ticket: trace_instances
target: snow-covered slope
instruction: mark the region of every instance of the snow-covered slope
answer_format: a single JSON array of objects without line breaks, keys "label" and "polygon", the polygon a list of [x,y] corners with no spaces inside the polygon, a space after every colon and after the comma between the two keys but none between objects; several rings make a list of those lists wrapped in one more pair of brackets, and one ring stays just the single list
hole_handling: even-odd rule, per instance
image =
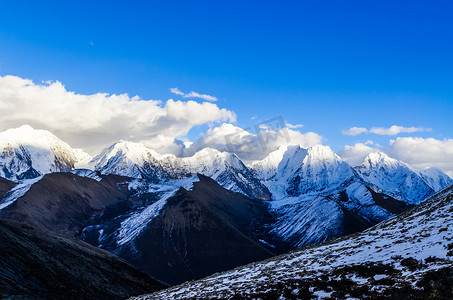
[{"label": "snow-covered slope", "polygon": [[[407,164],[392,158],[381,152],[376,153],[370,153],[365,159],[363,163],[355,168],[355,169],[365,181],[371,185],[371,187],[377,191],[385,193],[408,203],[416,204],[429,196],[435,192],[422,177],[410,168]],[[444,183],[436,179],[432,179],[432,185]],[[431,178],[427,176],[425,178]]]},{"label": "snow-covered slope", "polygon": [[66,143],[62,141],[48,131],[42,130],[36,130],[27,125],[14,129],[10,129],[0,133],[0,176],[12,180],[17,180],[34,178],[52,172],[69,171],[73,169],[76,164],[83,160],[87,159],[88,155],[80,150],[74,150]]},{"label": "snow-covered slope", "polygon": [[300,298],[360,298],[425,299],[429,298],[450,299],[453,294],[453,214],[453,188],[451,187],[425,201],[414,209],[383,222],[361,233],[334,240],[328,243],[302,249],[261,262],[255,263],[226,272],[217,274],[198,281],[185,283],[150,295],[138,297],[133,299],[200,299],[259,298],[285,299]]},{"label": "snow-covered slope", "polygon": [[266,157],[262,160],[253,162],[248,166],[252,171],[256,177],[262,180],[269,180],[276,175],[277,169],[279,164],[283,158],[284,155],[287,150],[288,146],[280,146],[277,150],[272,152]]},{"label": "snow-covered slope", "polygon": [[436,192],[444,188],[453,184],[453,180],[447,175],[440,170],[440,169],[432,167],[433,168],[429,168],[416,171],[421,178]]}]

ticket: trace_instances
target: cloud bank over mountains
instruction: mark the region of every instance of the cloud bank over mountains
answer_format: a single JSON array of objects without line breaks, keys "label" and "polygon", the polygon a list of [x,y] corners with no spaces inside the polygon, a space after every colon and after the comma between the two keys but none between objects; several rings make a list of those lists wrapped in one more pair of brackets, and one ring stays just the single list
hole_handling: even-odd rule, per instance
[{"label": "cloud bank over mountains", "polygon": [[[131,97],[126,94],[119,95],[104,93],[85,95],[66,90],[62,83],[57,81],[37,84],[30,80],[14,76],[0,76],[0,110],[2,114],[0,121],[0,131],[28,124],[36,128],[48,130],[75,147],[82,148],[93,154],[121,139],[142,143],[160,153],[171,153],[183,156],[189,156],[204,148],[209,147],[222,151],[235,152],[245,163],[262,159],[280,146],[293,145],[297,144],[307,147],[322,143],[327,139],[314,132],[301,132],[302,124],[290,125],[280,117],[257,125],[252,128],[242,129],[232,124],[236,121],[236,113],[213,103],[217,97],[193,92],[185,93],[176,88],[171,89],[171,92],[183,98],[198,98],[207,101],[202,103],[191,100],[144,100],[137,96]],[[443,139],[412,137],[397,137],[384,146],[378,145],[370,141],[345,146],[339,153],[342,158],[353,165],[359,164],[368,153],[382,151],[397,159],[402,160],[416,168],[437,167],[453,177],[453,139]],[[342,132],[346,135],[358,135],[366,133],[381,135],[393,135],[431,131],[431,128],[415,127],[406,127],[394,125],[388,128],[378,127],[367,128],[361,127],[353,127]],[[186,137],[191,128],[207,124],[210,128],[194,141],[188,141]]]},{"label": "cloud bank over mountains", "polygon": [[410,137],[397,137],[396,139],[390,140],[388,145],[383,146],[370,143],[357,143],[351,146],[347,144],[339,154],[343,159],[352,165],[355,166],[361,163],[367,154],[381,151],[396,159],[401,160],[413,167],[418,169],[422,169],[430,167],[436,167],[447,173],[453,179],[453,139],[448,139],[440,140],[432,138]]},{"label": "cloud bank over mountains", "polygon": [[354,136],[359,135],[365,133],[370,133],[378,135],[397,135],[401,133],[408,133],[425,132],[429,132],[433,130],[431,128],[415,127],[408,127],[393,125],[389,128],[379,127],[373,127],[369,129],[362,127],[352,127],[346,130],[341,131],[345,135],[349,135]]},{"label": "cloud bank over mountains", "polygon": [[143,100],[137,96],[131,97],[126,94],[119,95],[103,93],[88,95],[77,94],[67,90],[59,81],[42,84],[35,84],[30,80],[12,76],[0,77],[0,108],[2,115],[0,126],[2,130],[26,124],[51,131],[65,140],[72,144],[92,152],[120,139],[128,139],[134,141],[145,141],[155,149],[172,153],[182,146],[174,138],[186,135],[191,128],[200,125],[236,121],[236,113],[207,102],[199,103],[195,101],[177,101],[170,99],[165,102],[153,100]]}]

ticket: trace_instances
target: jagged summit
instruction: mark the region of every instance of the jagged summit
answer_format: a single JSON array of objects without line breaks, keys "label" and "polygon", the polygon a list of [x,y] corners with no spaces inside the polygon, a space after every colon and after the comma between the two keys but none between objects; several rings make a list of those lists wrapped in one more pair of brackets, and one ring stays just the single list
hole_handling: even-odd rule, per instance
[{"label": "jagged summit", "polygon": [[103,174],[114,174],[136,178],[144,178],[156,181],[162,178],[164,172],[163,171],[158,162],[156,157],[161,157],[158,153],[153,150],[146,148],[142,143],[135,143],[121,140],[105,149],[98,155],[92,159],[90,163],[95,170],[99,171]]},{"label": "jagged summit", "polygon": [[354,175],[354,173],[349,165],[345,162],[327,146],[318,145],[305,149],[298,146],[294,147],[289,147],[282,159],[277,169],[277,178],[291,184],[294,189],[291,193],[305,193],[311,191],[323,190],[327,188],[334,188],[346,180]]}]

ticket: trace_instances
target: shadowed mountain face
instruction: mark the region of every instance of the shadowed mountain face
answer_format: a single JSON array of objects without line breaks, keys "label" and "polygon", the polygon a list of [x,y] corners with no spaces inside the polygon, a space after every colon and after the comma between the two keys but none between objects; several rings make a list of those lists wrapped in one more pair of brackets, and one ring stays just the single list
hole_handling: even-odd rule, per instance
[{"label": "shadowed mountain face", "polygon": [[129,192],[126,185],[122,190],[121,183],[125,178],[114,175],[103,176],[103,179],[99,182],[93,179],[79,176],[71,173],[53,173],[44,176],[42,179],[32,185],[27,193],[5,208],[0,211],[0,217],[25,222],[31,225],[47,231],[51,231],[71,236],[77,236],[82,228],[88,225],[97,218],[101,217],[107,207],[117,206],[127,201],[127,196]]},{"label": "shadowed mountain face", "polygon": [[145,292],[151,292],[163,288],[164,285],[150,278],[146,274],[131,266],[106,251],[93,247],[81,241],[47,233],[25,224],[7,220],[0,219],[0,251],[1,255],[0,266],[0,298],[13,297],[23,297],[27,299],[122,299]]},{"label": "shadowed mountain face", "polygon": [[1,177],[0,178],[0,199],[2,199],[7,192],[13,188],[13,187],[17,184],[13,182],[8,180]]},{"label": "shadowed mountain face", "polygon": [[[152,276],[170,284],[174,284],[203,277],[216,272],[233,268],[244,264],[273,256],[277,250],[268,246],[260,240],[265,240],[269,243],[278,243],[277,239],[268,233],[268,225],[272,223],[273,217],[269,212],[266,202],[259,200],[253,200],[239,193],[234,193],[223,188],[213,180],[199,174],[200,181],[195,183],[192,192],[181,188],[177,191],[174,196],[169,198],[159,213],[146,224],[142,224],[143,228],[140,233],[127,243],[118,248],[112,235],[113,240],[107,248],[146,272]],[[104,245],[109,245],[104,239]]]},{"label": "shadowed mountain face", "polygon": [[381,193],[374,192],[371,188],[368,188],[375,202],[380,206],[390,212],[394,214],[399,214],[413,207],[415,206],[396,199],[385,194]]}]

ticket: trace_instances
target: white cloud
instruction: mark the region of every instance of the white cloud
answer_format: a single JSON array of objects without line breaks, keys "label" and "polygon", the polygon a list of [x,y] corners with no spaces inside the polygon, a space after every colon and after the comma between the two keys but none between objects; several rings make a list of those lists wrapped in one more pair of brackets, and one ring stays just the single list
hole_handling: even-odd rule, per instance
[{"label": "white cloud", "polygon": [[298,129],[303,127],[305,125],[301,124],[295,124],[295,125],[288,123],[286,123],[286,127],[287,127],[291,129]]},{"label": "white cloud", "polygon": [[205,94],[202,94],[192,91],[188,93],[187,94],[181,91],[177,88],[170,88],[170,92],[174,94],[182,96],[184,98],[197,98],[205,100],[210,102],[214,102],[218,100],[217,97]]},{"label": "white cloud", "polygon": [[204,94],[200,94],[196,92],[192,91],[191,92],[183,96],[185,98],[199,98],[207,101],[214,102],[218,100],[217,97],[212,96],[210,95]]},{"label": "white cloud", "polygon": [[343,150],[338,153],[343,160],[344,160],[352,166],[356,166],[362,163],[367,155],[370,153],[380,151],[380,149],[368,146],[371,143],[356,143],[356,144],[352,146],[346,145]]},{"label": "white cloud", "polygon": [[358,135],[364,133],[371,133],[379,135],[397,135],[401,133],[408,133],[423,132],[432,131],[432,129],[430,128],[416,127],[406,127],[395,125],[392,126],[388,128],[380,127],[373,127],[369,129],[362,127],[354,127],[347,129],[349,130],[344,130],[341,132],[345,135],[354,135],[352,136]]},{"label": "white cloud", "polygon": [[186,135],[189,130],[195,126],[205,124],[213,124],[217,122],[233,122],[237,119],[234,112],[220,108],[215,104],[206,102],[200,103],[193,101],[175,101],[171,99],[165,102],[153,100],[142,100],[138,96],[130,97],[126,94],[119,95],[103,93],[88,95],[77,94],[66,90],[60,82],[41,84],[35,84],[30,80],[12,76],[0,77],[0,110],[2,114],[0,121],[0,131],[25,124],[38,128],[49,130],[65,141],[76,147],[84,148],[92,153],[98,151],[103,147],[120,139],[135,141],[145,141],[147,145],[160,152],[166,149],[181,150],[185,145],[174,138]]},{"label": "white cloud", "polygon": [[410,137],[399,137],[394,140],[390,140],[389,145],[385,147],[378,145],[370,146],[362,143],[358,143],[352,146],[345,146],[343,150],[338,153],[347,162],[354,166],[360,164],[368,153],[381,151],[396,159],[403,161],[407,163],[414,168],[421,169],[431,167],[436,167],[440,169],[451,177],[453,174],[453,139],[448,139],[440,140],[432,138]]},{"label": "white cloud", "polygon": [[352,136],[358,135],[363,133],[368,132],[368,129],[360,127],[352,127],[347,130],[343,130],[342,133],[345,135],[354,135]]},{"label": "white cloud", "polygon": [[231,124],[222,124],[220,126],[210,129],[198,140],[193,143],[184,153],[188,156],[192,155],[196,152],[204,148],[209,147],[222,151],[232,152],[237,154],[243,161],[247,163],[254,160],[264,159],[270,152],[277,150],[280,145],[294,145],[298,144],[304,147],[312,146],[321,143],[322,137],[317,134],[312,132],[302,133],[286,128],[272,130],[267,127],[255,134],[249,132]]},{"label": "white cloud", "polygon": [[389,155],[399,159],[404,159],[405,162],[416,168],[437,167],[443,171],[453,175],[453,139],[448,139],[440,140],[432,138],[408,137],[399,137],[396,139],[390,141],[387,151]]},{"label": "white cloud", "polygon": [[170,88],[170,92],[174,94],[183,96],[186,95],[177,88]]},{"label": "white cloud", "polygon": [[428,131],[432,131],[433,130],[429,128],[417,127],[406,127],[394,125],[388,128],[378,127],[374,127],[369,130],[369,132],[379,135],[397,135],[401,133],[411,133]]}]

